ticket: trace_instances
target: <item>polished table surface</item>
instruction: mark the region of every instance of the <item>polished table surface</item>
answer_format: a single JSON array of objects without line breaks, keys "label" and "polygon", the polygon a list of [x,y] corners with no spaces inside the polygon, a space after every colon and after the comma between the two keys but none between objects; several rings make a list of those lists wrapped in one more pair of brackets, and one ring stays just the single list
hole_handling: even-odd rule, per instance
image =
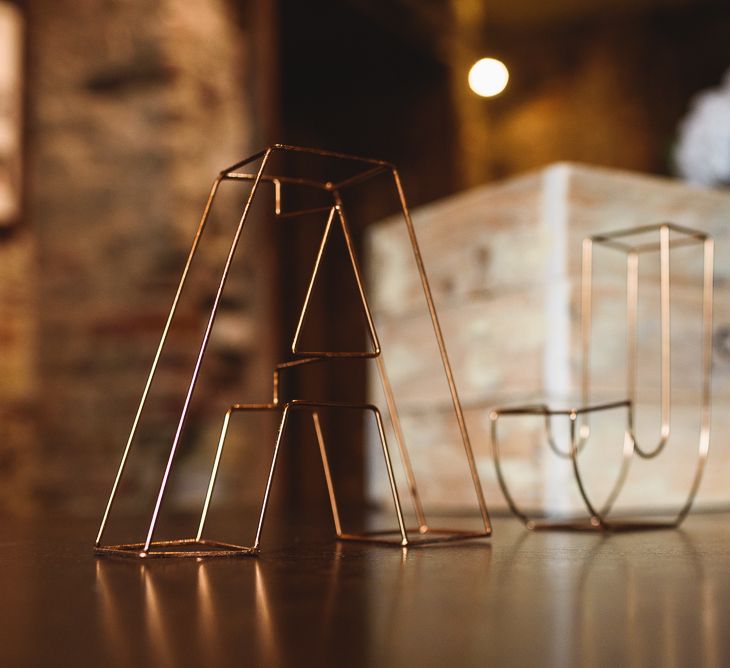
[{"label": "polished table surface", "polygon": [[0,548],[0,666],[330,666],[730,666],[730,514],[692,515],[681,530],[607,535],[559,533],[528,533],[513,519],[496,518],[492,539],[457,545],[408,549],[337,543],[322,529],[299,529],[280,537],[258,557],[207,561],[135,560],[95,558],[89,547],[95,524],[82,522],[6,523]]}]

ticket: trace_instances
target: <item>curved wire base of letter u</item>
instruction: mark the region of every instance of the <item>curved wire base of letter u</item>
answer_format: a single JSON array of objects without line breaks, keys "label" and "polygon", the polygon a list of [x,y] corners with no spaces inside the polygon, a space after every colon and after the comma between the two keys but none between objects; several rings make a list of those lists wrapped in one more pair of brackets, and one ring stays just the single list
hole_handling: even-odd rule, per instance
[{"label": "curved wire base of letter u", "polygon": [[[544,404],[492,409],[490,415],[492,448],[498,481],[510,509],[529,529],[599,530],[624,531],[630,530],[676,528],[680,525],[692,508],[704,471],[709,449],[710,429],[712,320],[713,296],[713,240],[708,235],[670,223],[663,223],[592,236],[584,240],[582,250],[581,309],[582,366],[582,406],[563,410],[552,409]],[[609,515],[621,493],[633,458],[654,459],[664,452],[671,435],[671,314],[670,249],[689,245],[701,245],[703,250],[702,289],[702,342],[700,419],[696,463],[688,494],[678,511],[669,519],[614,519]],[[508,485],[503,465],[498,425],[501,417],[544,416],[545,441],[554,455],[570,461],[575,482],[587,513],[583,518],[541,518],[532,516],[518,504]],[[591,405],[590,349],[592,330],[593,290],[593,248],[595,243],[622,252],[626,257],[627,289],[626,293],[627,359],[626,398],[616,402]],[[661,343],[660,431],[656,443],[649,449],[637,441],[634,418],[637,400],[637,333],[639,256],[659,252]],[[580,455],[590,441],[591,430],[589,420],[592,414],[604,411],[624,411],[626,416],[621,463],[606,499],[597,504],[589,490]],[[569,443],[566,449],[559,448],[553,436],[553,419],[567,419],[569,423]],[[631,243],[631,238],[658,233],[659,242]]]}]

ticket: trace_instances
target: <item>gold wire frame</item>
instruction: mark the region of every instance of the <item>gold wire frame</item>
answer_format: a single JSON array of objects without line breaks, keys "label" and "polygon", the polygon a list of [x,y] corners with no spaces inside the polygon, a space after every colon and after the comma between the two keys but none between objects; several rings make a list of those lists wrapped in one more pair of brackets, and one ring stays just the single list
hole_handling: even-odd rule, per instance
[{"label": "gold wire frame", "polygon": [[[552,409],[544,404],[491,409],[490,416],[492,450],[498,482],[510,509],[529,529],[604,530],[620,531],[625,530],[677,528],[691,510],[701,481],[708,455],[710,436],[712,329],[714,243],[709,235],[671,223],[661,223],[596,235],[584,239],[582,246],[581,295],[581,328],[582,362],[581,384],[582,406],[563,410]],[[703,245],[702,296],[702,373],[700,429],[696,467],[688,495],[680,510],[669,520],[609,519],[609,515],[624,485],[633,455],[646,459],[655,458],[663,452],[671,436],[671,318],[670,249],[690,245]],[[551,451],[559,457],[570,459],[577,487],[588,514],[585,519],[539,519],[532,517],[520,507],[509,490],[502,465],[497,423],[502,416],[544,416],[546,440]],[[593,297],[593,244],[599,244],[626,254],[626,324],[627,359],[626,400],[596,405],[590,405],[591,378],[590,361]],[[659,251],[660,274],[661,366],[660,410],[661,420],[658,440],[652,449],[639,445],[635,432],[634,417],[637,393],[637,335],[639,259],[641,255]],[[627,418],[620,469],[606,500],[600,506],[590,496],[579,462],[579,456],[590,438],[589,415],[606,410],[625,410]],[[559,448],[553,435],[552,420],[560,417],[569,419],[570,437],[567,451]],[[629,243],[629,238],[659,232],[659,242]]]},{"label": "gold wire frame", "polygon": [[[320,453],[337,539],[372,542],[403,547],[465,540],[491,536],[491,524],[449,359],[412,221],[398,172],[391,163],[333,152],[276,144],[222,171],[214,181],[170,310],[132,425],[95,542],[95,553],[102,555],[118,555],[136,557],[226,557],[258,554],[273,480],[289,415],[296,410],[310,413]],[[328,216],[291,346],[294,359],[278,364],[274,369],[272,402],[264,404],[233,404],[226,412],[195,537],[171,540],[155,540],[155,529],[171,470],[185,425],[190,404],[236,250],[259,186],[263,182],[273,183],[275,198],[274,213],[278,220],[321,212]],[[383,174],[390,174],[407,231],[437,343],[478,505],[483,528],[475,531],[430,527],[427,521],[399,418],[394,395],[386,370],[341,196],[344,189]],[[145,541],[105,546],[102,541],[142,414],[191,265],[199,246],[219,185],[227,180],[250,181],[252,186],[232,240],[203,336],[158,493]],[[357,533],[343,531],[320,418],[321,410],[358,411],[371,414],[376,424],[397,520],[397,528],[379,532]],[[203,535],[231,417],[235,412],[263,412],[280,412],[281,418],[253,544],[239,545],[207,539]],[[341,226],[372,344],[372,351],[300,351],[299,346],[300,335],[329,235],[335,222]],[[356,358],[373,359],[377,367],[417,523],[415,528],[407,528],[381,412],[376,406],[369,404],[296,400],[281,402],[279,398],[279,377],[281,372],[294,366],[325,362],[334,358]],[[336,183],[267,173],[267,167],[273,153],[296,153],[348,162],[361,167],[355,175]],[[283,211],[281,189],[287,185],[303,186],[328,193],[332,202],[325,207],[296,211]],[[258,160],[260,164],[256,172],[240,171]]]}]

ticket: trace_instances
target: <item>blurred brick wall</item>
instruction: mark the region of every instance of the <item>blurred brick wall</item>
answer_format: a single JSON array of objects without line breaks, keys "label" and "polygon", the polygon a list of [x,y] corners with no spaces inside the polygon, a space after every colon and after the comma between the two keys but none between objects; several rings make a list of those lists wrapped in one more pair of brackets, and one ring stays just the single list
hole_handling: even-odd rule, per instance
[{"label": "blurred brick wall", "polygon": [[0,380],[0,511],[8,511],[17,514],[28,514],[36,508],[34,493],[37,485],[38,452],[35,447],[37,435],[35,409],[38,386],[36,357],[37,333],[36,311],[35,250],[34,240],[28,230],[15,229],[5,233],[0,242]]},{"label": "blurred brick wall", "polygon": [[[37,323],[18,320],[14,328],[23,332],[22,342],[4,351],[10,360],[25,355],[29,340],[24,331],[38,330],[38,446],[24,453],[39,473],[30,484],[23,475],[7,476],[7,452],[0,465],[1,504],[7,506],[7,485],[21,486],[44,507],[98,514],[111,483],[174,289],[211,183],[217,172],[260,145],[252,117],[249,27],[225,0],[29,0],[29,120],[28,222],[37,244],[37,265],[28,272],[28,284],[38,287]],[[245,329],[255,302],[243,294],[234,306],[235,321]],[[146,470],[144,451],[132,466],[131,477]],[[240,363],[235,373],[256,378],[255,369]],[[259,267],[254,258],[248,272],[256,274]],[[182,374],[171,386],[184,383],[189,375]],[[10,328],[5,325],[0,333],[6,340]]]}]

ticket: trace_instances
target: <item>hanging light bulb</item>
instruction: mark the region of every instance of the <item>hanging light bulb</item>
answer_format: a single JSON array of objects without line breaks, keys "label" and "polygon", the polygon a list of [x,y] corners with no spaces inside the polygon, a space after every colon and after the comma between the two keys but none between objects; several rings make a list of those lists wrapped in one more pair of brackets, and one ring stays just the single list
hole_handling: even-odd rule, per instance
[{"label": "hanging light bulb", "polygon": [[497,59],[493,58],[483,58],[474,63],[468,74],[468,82],[472,91],[478,95],[484,97],[492,97],[497,95],[503,91],[506,87],[509,79],[509,72],[504,63]]}]

